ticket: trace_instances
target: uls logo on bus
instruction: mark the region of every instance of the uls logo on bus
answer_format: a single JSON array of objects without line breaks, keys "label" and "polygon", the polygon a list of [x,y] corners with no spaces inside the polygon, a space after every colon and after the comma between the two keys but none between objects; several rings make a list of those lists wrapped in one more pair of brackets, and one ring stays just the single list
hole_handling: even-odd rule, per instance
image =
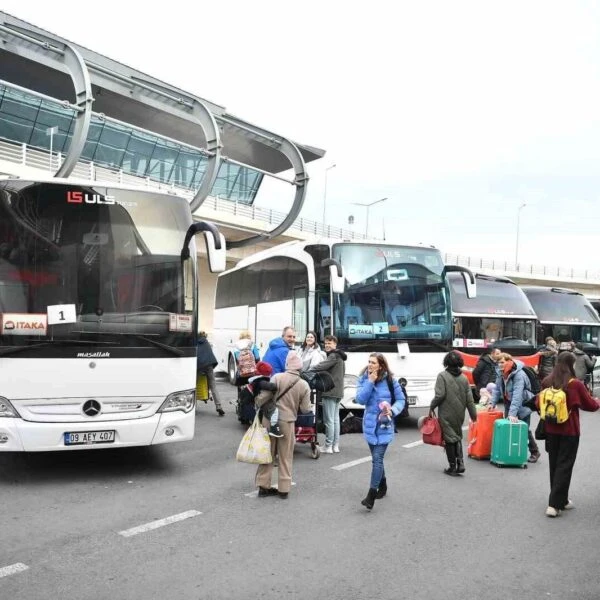
[{"label": "uls logo on bus", "polygon": [[67,191],[67,202],[69,203],[84,204],[82,203],[91,204],[97,204],[112,205],[116,204],[116,200],[114,196],[109,195],[103,196],[99,194],[90,194],[77,191]]}]

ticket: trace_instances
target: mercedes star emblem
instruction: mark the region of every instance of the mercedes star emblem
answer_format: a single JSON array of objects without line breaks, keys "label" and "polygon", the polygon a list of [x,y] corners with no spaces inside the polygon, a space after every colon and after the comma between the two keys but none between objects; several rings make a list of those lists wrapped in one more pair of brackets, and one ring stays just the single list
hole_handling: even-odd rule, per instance
[{"label": "mercedes star emblem", "polygon": [[86,415],[91,417],[96,416],[101,412],[101,406],[99,402],[95,400],[91,399],[84,403],[83,407],[83,411]]}]

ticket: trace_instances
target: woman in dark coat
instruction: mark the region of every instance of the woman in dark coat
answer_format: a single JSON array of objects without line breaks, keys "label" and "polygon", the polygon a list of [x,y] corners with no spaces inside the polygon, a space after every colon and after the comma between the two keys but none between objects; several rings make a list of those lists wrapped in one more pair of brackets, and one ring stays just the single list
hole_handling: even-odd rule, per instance
[{"label": "woman in dark coat", "polygon": [[465,472],[462,444],[462,428],[466,409],[473,421],[477,421],[477,413],[469,383],[462,371],[464,363],[462,358],[456,351],[451,351],[445,357],[443,363],[445,370],[438,374],[435,386],[435,396],[430,405],[430,415],[437,407],[439,420],[442,430],[449,467],[443,471],[449,475],[455,476]]},{"label": "woman in dark coat", "polygon": [[224,412],[218,391],[214,374],[214,368],[219,364],[207,339],[206,333],[202,331],[198,334],[197,349],[197,374],[205,374],[207,378],[208,387],[212,395],[216,410],[219,416],[224,416]]}]

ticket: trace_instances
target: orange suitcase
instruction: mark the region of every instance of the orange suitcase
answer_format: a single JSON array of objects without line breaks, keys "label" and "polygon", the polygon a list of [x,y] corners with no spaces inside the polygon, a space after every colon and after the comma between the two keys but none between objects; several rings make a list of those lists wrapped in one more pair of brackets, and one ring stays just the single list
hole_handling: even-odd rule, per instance
[{"label": "orange suitcase", "polygon": [[500,411],[491,411],[483,410],[478,412],[477,417],[477,422],[470,423],[467,437],[468,448],[467,453],[470,458],[481,459],[488,459],[491,455],[494,424],[497,419],[503,418],[503,413]]}]

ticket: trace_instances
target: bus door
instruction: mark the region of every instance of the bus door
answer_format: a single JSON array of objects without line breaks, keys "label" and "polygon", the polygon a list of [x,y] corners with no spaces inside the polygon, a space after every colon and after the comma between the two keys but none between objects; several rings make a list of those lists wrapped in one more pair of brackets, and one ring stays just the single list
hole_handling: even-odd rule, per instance
[{"label": "bus door", "polygon": [[296,332],[297,340],[301,340],[303,342],[308,331],[308,291],[306,286],[302,286],[293,288],[293,326]]}]

